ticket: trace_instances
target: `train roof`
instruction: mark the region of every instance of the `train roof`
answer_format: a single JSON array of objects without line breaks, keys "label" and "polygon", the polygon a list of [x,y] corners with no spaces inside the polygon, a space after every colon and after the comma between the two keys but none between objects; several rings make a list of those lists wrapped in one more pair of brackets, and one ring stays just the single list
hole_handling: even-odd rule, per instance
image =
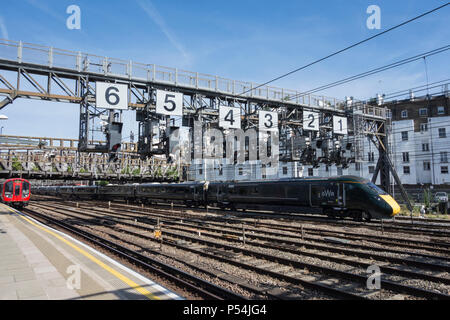
[{"label": "train roof", "polygon": [[347,175],[342,176],[328,177],[312,177],[290,178],[277,179],[261,180],[245,180],[223,181],[210,181],[209,184],[232,183],[240,184],[251,183],[266,183],[287,182],[296,182],[305,181],[309,182],[318,181],[322,182],[323,181],[346,182],[351,182],[366,183],[370,181],[368,180],[357,176]]}]

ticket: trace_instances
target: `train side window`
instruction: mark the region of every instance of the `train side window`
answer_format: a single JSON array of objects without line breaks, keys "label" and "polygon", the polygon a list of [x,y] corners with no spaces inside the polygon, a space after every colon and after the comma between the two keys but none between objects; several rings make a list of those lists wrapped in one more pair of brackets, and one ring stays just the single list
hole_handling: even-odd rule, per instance
[{"label": "train side window", "polygon": [[22,191],[23,195],[28,196],[30,189],[30,184],[27,182],[23,182],[22,187]]},{"label": "train side window", "polygon": [[12,193],[13,191],[13,183],[14,182],[10,181],[6,183],[5,186],[5,193]]}]

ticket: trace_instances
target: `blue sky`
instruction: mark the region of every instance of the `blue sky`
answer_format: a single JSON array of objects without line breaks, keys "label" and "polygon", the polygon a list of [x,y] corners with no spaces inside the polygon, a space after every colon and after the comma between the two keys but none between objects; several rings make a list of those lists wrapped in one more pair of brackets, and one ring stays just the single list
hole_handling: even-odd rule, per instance
[{"label": "blue sky", "polygon": [[[180,1],[143,0],[113,1],[18,0],[6,2],[0,10],[0,29],[1,37],[65,49],[179,68],[236,79],[261,83],[363,39],[440,5],[446,1],[381,1],[377,0],[365,1],[302,1],[298,0],[262,1],[245,0],[211,1],[202,0]],[[446,8],[321,63],[278,81],[272,85],[297,90],[308,90],[358,73],[449,44],[450,36],[450,6]],[[18,99],[0,112],[10,117],[8,121],[0,123],[5,134],[76,138],[78,134],[79,107],[74,104],[56,103]],[[321,92],[325,95],[338,98],[349,96],[365,98],[425,84],[426,80],[423,60]],[[428,58],[429,82],[450,78],[449,52]],[[66,29],[66,8],[73,3],[81,8],[81,30]],[[374,4],[381,8],[381,30],[370,30],[366,27],[367,7]],[[128,112],[125,118],[124,137],[131,130],[136,131],[133,113]]]}]

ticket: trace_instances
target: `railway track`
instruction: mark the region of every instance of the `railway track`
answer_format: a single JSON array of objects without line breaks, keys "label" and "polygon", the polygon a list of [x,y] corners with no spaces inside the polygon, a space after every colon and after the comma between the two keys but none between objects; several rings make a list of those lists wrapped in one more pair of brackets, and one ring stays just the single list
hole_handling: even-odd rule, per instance
[{"label": "railway track", "polygon": [[[281,221],[290,223],[295,222],[309,222],[317,225],[321,225],[341,227],[362,227],[377,231],[379,230],[395,232],[403,232],[411,234],[426,235],[438,238],[450,239],[450,223],[437,223],[429,221],[425,222],[421,219],[413,219],[411,224],[411,218],[406,219],[402,217],[389,220],[365,222],[356,222],[349,218],[339,219],[332,219],[328,217],[320,215],[307,213],[287,213],[273,212],[251,211],[225,210],[209,207],[206,209],[198,207],[194,208],[187,208],[186,206],[178,204],[158,204],[152,203],[152,208],[158,207],[164,209],[171,208],[172,211],[177,210],[182,210],[191,209],[205,214],[232,215],[237,217],[263,220],[266,219],[276,219]],[[48,200],[48,199],[57,201],[62,199],[48,196],[37,196],[41,199]],[[105,201],[97,201],[95,202],[104,205]],[[114,202],[114,205],[119,205],[119,202]],[[140,208],[136,204],[135,208]]]},{"label": "railway track", "polygon": [[[425,250],[434,253],[439,253],[450,254],[450,242],[437,238],[428,238],[427,240],[411,239],[410,236],[401,238],[390,235],[385,236],[378,234],[362,234],[359,232],[345,231],[341,229],[337,230],[331,230],[313,225],[304,225],[298,226],[290,225],[278,222],[274,223],[265,222],[258,219],[244,218],[236,217],[227,215],[226,217],[220,216],[213,217],[208,215],[206,219],[209,224],[214,224],[222,227],[224,223],[229,224],[245,224],[245,227],[253,231],[257,227],[269,229],[264,232],[271,234],[273,230],[289,232],[289,237],[300,238],[299,234],[308,234],[301,237],[302,239],[325,242],[334,240],[325,238],[326,236],[333,237],[344,240],[370,242],[370,246],[366,246],[362,249],[378,251],[389,251],[395,253],[406,253],[414,255],[414,252],[404,251],[404,249]],[[179,211],[172,211],[167,216],[167,211],[147,208],[140,212],[143,208],[114,204],[110,207],[137,214],[151,214],[156,217],[163,218],[167,220],[179,218],[186,219],[190,219],[197,223],[202,223],[202,218],[196,218],[191,214]],[[104,208],[110,208],[105,203],[96,203],[96,206],[100,206]],[[341,243],[350,247],[361,247],[361,245],[356,246],[349,243]],[[398,250],[388,249],[394,246],[399,248]],[[374,248],[373,244],[380,245]],[[428,258],[434,258],[431,254]],[[423,254],[422,256],[428,257]]]},{"label": "railway track", "polygon": [[115,242],[110,241],[91,232],[75,227],[71,224],[65,222],[43,214],[31,209],[22,209],[25,213],[29,214],[38,220],[42,222],[56,226],[100,247],[109,252],[127,261],[163,278],[192,293],[195,295],[205,299],[214,299],[221,300],[226,299],[241,300],[246,299],[242,296],[203,279],[197,277],[152,258],[143,255]]},{"label": "railway track", "polygon": [[[442,273],[448,272],[449,266],[442,261],[433,263],[416,260],[415,264],[400,258],[378,256],[374,258],[372,253],[364,256],[364,252],[339,248],[333,250],[331,246],[313,244],[264,235],[255,231],[246,234],[247,240],[244,246],[240,246],[241,238],[237,230],[226,226],[221,229],[217,226],[199,226],[186,221],[176,223],[164,220],[164,226],[165,244],[196,255],[218,260],[248,270],[282,280],[294,285],[301,285],[333,296],[349,298],[367,298],[379,295],[390,296],[400,293],[416,297],[448,299],[447,293],[424,289],[416,286],[400,283],[415,281],[409,278],[441,285],[449,285],[448,277],[442,277]],[[58,208],[52,207],[52,212],[70,217],[72,219],[94,221],[109,221],[114,230],[120,225],[120,231],[136,238],[143,238],[150,241],[155,240],[147,234],[153,231],[158,217],[141,216],[138,221],[136,216],[117,212],[112,210],[105,216],[105,210],[99,212],[93,209],[79,208],[69,208],[65,207]],[[377,260],[383,273],[387,275],[380,283],[384,289],[377,293],[361,291],[361,284],[366,284],[367,276],[363,271],[373,263],[373,259]],[[181,245],[179,241],[202,246],[202,250],[189,246]],[[412,270],[403,266],[405,262],[423,270]],[[340,266],[340,268],[331,268],[324,265],[324,261],[328,264],[332,263]],[[218,250],[223,254],[205,252],[205,248]],[[259,260],[249,264],[242,261],[249,259]],[[313,258],[315,262],[303,262]],[[308,270],[308,274],[302,273],[304,269]],[[275,272],[278,268],[285,272]],[[42,207],[39,210],[51,210]],[[291,274],[287,271],[292,267]]]}]

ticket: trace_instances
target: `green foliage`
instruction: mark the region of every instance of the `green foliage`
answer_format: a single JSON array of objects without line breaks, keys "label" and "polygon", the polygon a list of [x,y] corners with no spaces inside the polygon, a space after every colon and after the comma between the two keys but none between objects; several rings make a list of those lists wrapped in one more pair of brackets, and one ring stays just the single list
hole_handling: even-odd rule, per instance
[{"label": "green foliage", "polygon": [[431,191],[428,189],[424,189],[424,203],[425,207],[429,207],[428,208],[431,206],[431,202],[432,198]]},{"label": "green foliage", "polygon": [[12,161],[12,169],[15,171],[21,171],[23,169],[21,164],[17,157],[14,157]]},{"label": "green foliage", "polygon": [[134,176],[140,175],[140,170],[141,169],[137,168],[132,171],[132,175],[136,175]]},{"label": "green foliage", "polygon": [[109,184],[109,182],[107,181],[102,180],[100,181],[96,181],[96,185],[101,186],[105,186]]}]

